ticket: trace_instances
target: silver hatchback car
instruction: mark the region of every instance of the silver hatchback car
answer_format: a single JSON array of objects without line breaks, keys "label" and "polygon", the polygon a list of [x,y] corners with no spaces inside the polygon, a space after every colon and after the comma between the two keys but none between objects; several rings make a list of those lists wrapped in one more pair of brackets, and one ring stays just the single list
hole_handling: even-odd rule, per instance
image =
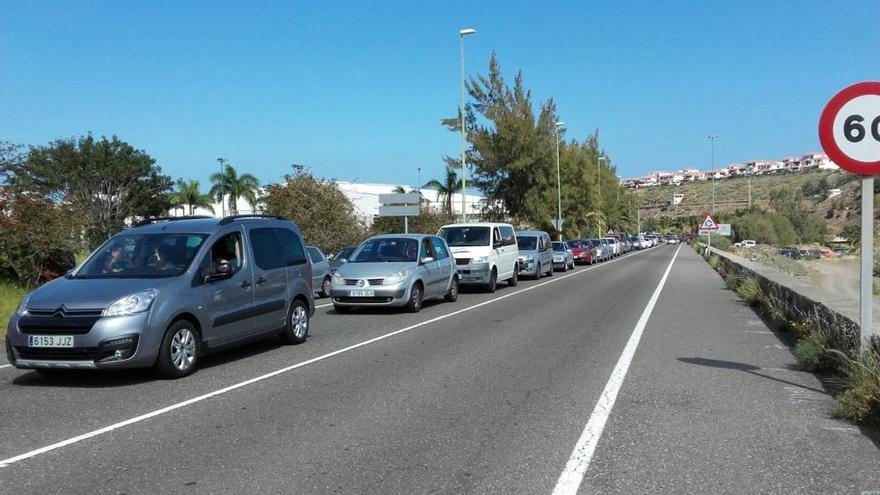
[{"label": "silver hatchback car", "polygon": [[355,306],[404,306],[412,312],[419,312],[425,299],[442,298],[449,302],[457,300],[459,282],[455,262],[445,241],[437,236],[414,234],[393,234],[373,237],[363,242],[333,275],[330,290],[336,312],[343,313]]},{"label": "silver hatchback car", "polygon": [[314,309],[311,265],[298,227],[291,221],[280,218],[242,215],[223,218],[172,218],[143,222],[110,238],[74,270],[26,295],[8,324],[6,350],[10,363],[17,367],[45,372],[68,369],[154,367],[162,376],[176,378],[194,372],[203,353],[242,343],[256,338],[277,335],[286,343],[296,344],[305,341]]}]

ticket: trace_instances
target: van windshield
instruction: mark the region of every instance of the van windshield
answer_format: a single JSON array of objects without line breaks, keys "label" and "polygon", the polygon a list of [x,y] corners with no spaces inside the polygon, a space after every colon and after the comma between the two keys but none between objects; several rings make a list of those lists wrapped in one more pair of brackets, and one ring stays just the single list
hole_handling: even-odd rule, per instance
[{"label": "van windshield", "polygon": [[486,246],[490,245],[490,231],[489,227],[445,227],[440,230],[438,235],[446,240],[448,245],[451,247],[476,246]]},{"label": "van windshield", "polygon": [[537,243],[537,237],[523,236],[517,236],[517,241],[518,249],[526,251],[535,250]]},{"label": "van windshield", "polygon": [[97,278],[161,278],[178,276],[186,271],[208,234],[161,233],[163,234],[143,234],[117,235],[101,246],[75,274],[72,278],[82,279]]}]

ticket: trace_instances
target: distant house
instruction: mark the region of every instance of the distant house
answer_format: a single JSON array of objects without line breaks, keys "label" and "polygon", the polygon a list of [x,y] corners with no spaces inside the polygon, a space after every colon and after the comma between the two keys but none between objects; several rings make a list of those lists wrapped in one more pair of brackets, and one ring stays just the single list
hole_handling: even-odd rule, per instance
[{"label": "distant house", "polygon": [[744,174],[745,168],[743,165],[734,163],[727,166],[728,175],[732,177],[742,175]]},{"label": "distant house", "polygon": [[838,165],[833,162],[826,154],[817,152],[809,153],[802,156],[801,159],[802,168],[807,169],[816,168],[826,170],[835,170],[839,169]]},{"label": "distant house", "polygon": [[801,160],[796,157],[786,157],[782,159],[782,163],[785,171],[790,172],[799,172],[801,169]]}]

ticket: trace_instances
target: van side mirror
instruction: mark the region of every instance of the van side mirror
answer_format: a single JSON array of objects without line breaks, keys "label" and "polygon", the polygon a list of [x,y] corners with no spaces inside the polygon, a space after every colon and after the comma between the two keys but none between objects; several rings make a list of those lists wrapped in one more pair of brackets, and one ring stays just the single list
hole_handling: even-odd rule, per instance
[{"label": "van side mirror", "polygon": [[496,249],[497,249],[503,246],[503,245],[502,241],[498,240],[495,240],[493,243],[493,248]]},{"label": "van side mirror", "polygon": [[434,258],[429,256],[425,256],[427,257],[423,257],[420,261],[421,264],[426,264],[434,261]]},{"label": "van side mirror", "polygon": [[207,283],[213,282],[230,278],[233,275],[231,267],[228,263],[221,263],[216,269],[216,271],[212,273],[205,276],[203,280]]}]

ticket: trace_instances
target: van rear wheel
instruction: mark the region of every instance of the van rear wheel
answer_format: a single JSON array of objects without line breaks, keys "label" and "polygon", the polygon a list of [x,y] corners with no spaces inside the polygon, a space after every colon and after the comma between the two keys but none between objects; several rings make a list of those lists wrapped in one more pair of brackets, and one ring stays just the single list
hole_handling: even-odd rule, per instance
[{"label": "van rear wheel", "polygon": [[510,287],[515,287],[518,283],[518,270],[519,272],[518,261],[514,268],[513,273],[513,274],[509,280],[508,278],[507,285]]},{"label": "van rear wheel", "polygon": [[279,335],[280,339],[283,343],[293,345],[302,343],[308,338],[309,320],[308,310],[304,302],[296,298],[291,304],[285,324],[284,330]]},{"label": "van rear wheel", "polygon": [[490,278],[489,282],[487,286],[487,292],[492,293],[496,292],[497,284],[497,270],[493,267],[490,273]]}]

